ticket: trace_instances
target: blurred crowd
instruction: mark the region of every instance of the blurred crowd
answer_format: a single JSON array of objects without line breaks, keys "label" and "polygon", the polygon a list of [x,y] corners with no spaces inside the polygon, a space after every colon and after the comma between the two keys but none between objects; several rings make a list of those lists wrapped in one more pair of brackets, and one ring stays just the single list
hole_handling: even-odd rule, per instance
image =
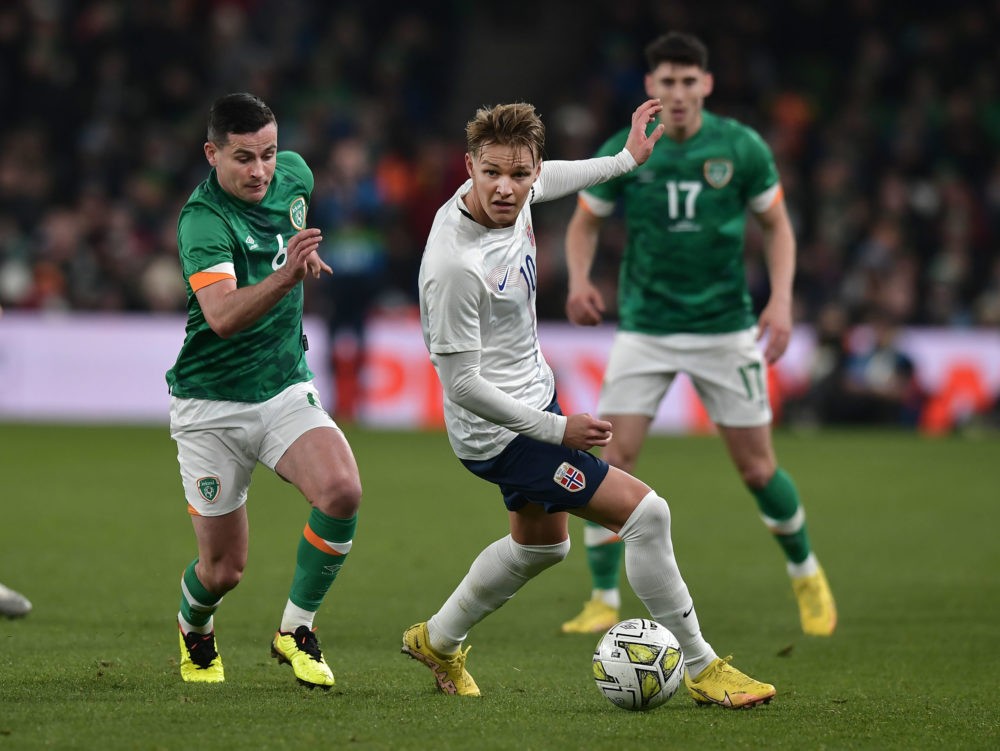
[{"label": "blurred crowd", "polygon": [[[412,311],[421,249],[434,212],[464,178],[463,125],[478,106],[522,95],[534,102],[547,124],[549,158],[584,158],[621,125],[643,95],[644,43],[665,30],[686,28],[707,41],[717,85],[706,106],[756,126],[775,151],[799,244],[795,312],[800,322],[889,320],[895,325],[1000,327],[1000,2],[890,2],[886,0],[777,0],[686,3],[645,0],[606,0],[582,4],[569,18],[560,4],[514,0],[501,6],[445,0],[405,3],[185,0],[133,3],[122,0],[6,0],[0,11],[0,304],[8,308],[96,311],[180,311],[186,303],[176,255],[175,223],[179,207],[208,170],[202,152],[207,108],[218,94],[249,89],[269,102],[278,117],[280,145],[303,153],[317,177],[309,222],[325,231],[324,253],[336,273],[306,296],[311,310],[359,339],[371,311]],[[536,232],[550,252],[541,271],[540,317],[562,319],[565,285],[561,251],[571,198],[536,210]],[[598,275],[612,301],[622,230],[613,224],[603,236]],[[767,279],[758,237],[749,237],[750,286],[758,303],[767,297]]]},{"label": "blurred crowd", "polygon": [[[160,2],[17,0],[0,4],[0,100],[5,104],[0,129],[0,304],[12,308],[100,311],[178,311],[186,306],[177,258],[176,217],[187,196],[209,172],[202,150],[208,107],[223,92],[249,90],[265,98],[279,118],[279,147],[299,150],[314,169],[316,185],[309,221],[324,230],[326,252],[346,295],[339,315],[356,319],[359,297],[411,299],[420,246],[437,204],[461,180],[461,152],[447,142],[434,108],[446,95],[451,54],[442,42],[452,36],[457,17],[441,10],[393,12],[365,3],[167,0]],[[333,295],[310,295],[320,311],[333,316]],[[367,278],[363,286],[349,283],[352,276]],[[450,133],[461,136],[461,124]]]}]

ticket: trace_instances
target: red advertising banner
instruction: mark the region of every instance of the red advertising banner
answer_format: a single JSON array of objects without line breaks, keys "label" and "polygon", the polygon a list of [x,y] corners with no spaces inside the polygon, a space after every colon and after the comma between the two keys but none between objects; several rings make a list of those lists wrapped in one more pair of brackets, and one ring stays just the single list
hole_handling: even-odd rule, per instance
[{"label": "red advertising banner", "polygon": [[[42,421],[166,423],[169,401],[163,374],[172,364],[183,337],[184,319],[177,316],[37,314],[7,311],[0,321],[0,420]],[[1000,395],[1000,332],[984,330],[912,329],[902,331],[897,346],[913,359],[920,386],[928,397],[920,418],[920,428],[929,433],[945,432],[971,415],[992,409]],[[366,427],[401,429],[422,428],[439,429],[442,425],[441,388],[425,350],[418,321],[408,318],[377,318],[370,323],[364,368],[354,393],[357,423]],[[603,371],[613,335],[613,327],[581,328],[559,323],[541,323],[540,334],[543,349],[556,374],[560,401],[565,412],[594,411]],[[810,327],[798,327],[788,351],[768,375],[772,399],[778,416],[786,396],[801,393],[807,383],[815,351],[815,339]],[[712,427],[691,385],[682,375],[674,385],[653,422],[654,432],[706,432]],[[323,322],[307,318],[306,331],[311,345],[307,357],[328,411],[337,412],[333,358]]]}]

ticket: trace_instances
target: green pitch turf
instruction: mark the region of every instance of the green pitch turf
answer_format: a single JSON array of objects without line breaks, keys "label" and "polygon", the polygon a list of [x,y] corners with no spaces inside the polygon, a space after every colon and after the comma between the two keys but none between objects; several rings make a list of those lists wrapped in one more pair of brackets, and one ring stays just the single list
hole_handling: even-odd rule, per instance
[{"label": "green pitch turf", "polygon": [[[452,456],[444,435],[347,431],[361,467],[365,491],[355,546],[318,619],[318,632],[338,682],[330,692],[307,691],[269,657],[268,643],[281,613],[307,508],[295,491],[259,467],[250,494],[251,547],[244,581],[223,602],[216,625],[228,681],[220,686],[186,685],[179,679],[176,625],[180,573],[196,552],[177,477],[175,450],[164,428],[73,427],[0,425],[0,580],[28,595],[36,609],[22,621],[0,620],[0,751],[38,749],[518,749],[991,749],[1000,747],[998,640],[1000,626],[1000,437],[939,439],[887,433],[778,433],[778,455],[803,492],[814,544],[838,599],[841,626],[831,639],[803,637],[778,547],[767,537],[717,438],[661,437],[650,441],[637,472],[671,502],[676,550],[707,637],[721,655],[735,654],[734,664],[779,689],[773,704],[745,712],[697,708],[683,692],[654,713],[635,714],[614,708],[599,694],[589,675],[596,636],[559,636],[558,625],[576,612],[589,592],[579,521],[572,521],[574,549],[568,560],[527,585],[511,602],[472,631],[469,667],[484,693],[478,701],[436,694],[428,669],[398,653],[402,630],[434,613],[481,548],[506,532],[506,516],[495,489],[467,473]],[[647,615],[627,587],[622,618]]]}]

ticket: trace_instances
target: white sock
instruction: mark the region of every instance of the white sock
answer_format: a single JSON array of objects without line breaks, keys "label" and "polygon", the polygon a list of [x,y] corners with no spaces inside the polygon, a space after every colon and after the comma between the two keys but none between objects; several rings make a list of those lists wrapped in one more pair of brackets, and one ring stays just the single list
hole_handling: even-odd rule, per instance
[{"label": "white sock", "polygon": [[666,502],[652,490],[637,506],[618,534],[625,543],[625,560],[626,572],[630,585],[649,611],[652,618],[668,628],[677,638],[683,650],[686,667],[694,677],[718,656],[702,635],[692,599],[679,570],[673,551],[670,533],[670,512]]},{"label": "white sock", "polygon": [[186,635],[193,632],[201,634],[208,634],[212,632],[214,628],[214,616],[209,618],[208,622],[202,626],[195,626],[186,621],[180,612],[178,612],[178,623],[183,634]]},{"label": "white sock", "polygon": [[621,606],[621,601],[620,590],[616,588],[614,589],[593,589],[591,599],[601,600],[604,604],[619,610]]},{"label": "white sock", "polygon": [[789,576],[793,578],[798,578],[815,574],[819,569],[818,560],[811,551],[806,559],[799,563],[786,562],[786,568]]},{"label": "white sock", "polygon": [[570,548],[570,540],[552,545],[531,546],[519,545],[508,535],[488,546],[477,556],[466,575],[437,613],[429,619],[427,626],[431,647],[442,654],[451,654],[458,650],[473,626],[505,603],[530,579],[547,568],[564,559]]},{"label": "white sock", "polygon": [[300,626],[304,625],[312,630],[315,614],[315,612],[305,610],[297,606],[290,600],[288,600],[283,613],[279,630],[285,633],[293,633]]}]

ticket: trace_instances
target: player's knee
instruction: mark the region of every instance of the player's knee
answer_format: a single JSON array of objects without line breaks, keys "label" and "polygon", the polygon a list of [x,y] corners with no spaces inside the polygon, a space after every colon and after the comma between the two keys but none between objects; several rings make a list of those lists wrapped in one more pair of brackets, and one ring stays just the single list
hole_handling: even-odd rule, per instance
[{"label": "player's knee", "polygon": [[227,592],[235,588],[240,582],[243,576],[243,569],[232,569],[226,571],[220,579],[218,586],[214,591],[220,591]]},{"label": "player's knee", "polygon": [[760,490],[767,486],[776,471],[776,467],[769,462],[753,462],[739,468],[741,478],[745,485],[752,490]]},{"label": "player's knee", "polygon": [[671,519],[669,507],[666,501],[652,491],[641,500],[620,530],[619,535],[626,544],[647,541],[669,540]]},{"label": "player's knee", "polygon": [[222,562],[207,569],[204,575],[205,580],[201,582],[208,591],[221,596],[235,588],[240,582],[243,576],[244,569],[243,565],[232,562]]},{"label": "player's knee", "polygon": [[602,453],[602,457],[608,464],[631,474],[635,466],[637,458],[636,453],[625,452],[619,449],[612,450],[611,447],[606,447]]},{"label": "player's knee", "polygon": [[350,474],[332,475],[322,483],[316,498],[310,499],[315,507],[328,516],[339,518],[349,518],[356,514],[361,502],[362,488],[360,478],[355,472]]},{"label": "player's knee", "polygon": [[532,577],[565,559],[570,551],[571,544],[568,538],[564,541],[550,545],[523,545],[511,540],[510,548],[513,560],[519,570],[528,577]]}]

